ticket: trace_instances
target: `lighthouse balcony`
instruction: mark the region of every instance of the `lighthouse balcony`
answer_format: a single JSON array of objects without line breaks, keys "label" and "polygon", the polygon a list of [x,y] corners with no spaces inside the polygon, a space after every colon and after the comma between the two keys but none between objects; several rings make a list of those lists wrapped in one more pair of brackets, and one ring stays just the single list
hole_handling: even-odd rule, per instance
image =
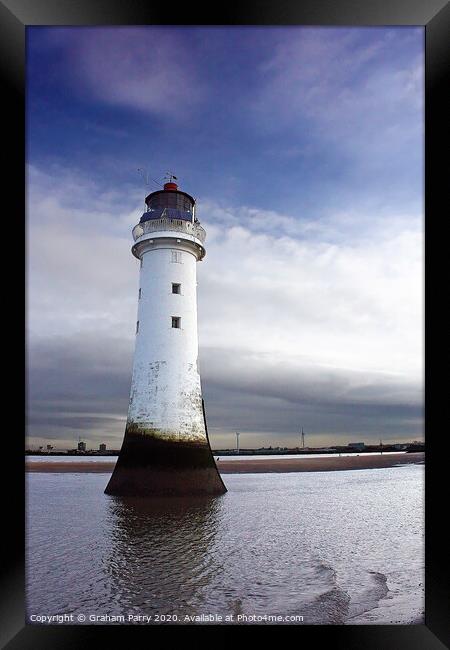
[{"label": "lighthouse balcony", "polygon": [[196,238],[202,243],[204,243],[206,236],[206,231],[198,223],[178,218],[161,217],[163,218],[152,218],[141,222],[134,227],[132,231],[133,238],[135,242],[143,236],[149,233],[156,232],[163,232],[172,231],[189,235]]}]

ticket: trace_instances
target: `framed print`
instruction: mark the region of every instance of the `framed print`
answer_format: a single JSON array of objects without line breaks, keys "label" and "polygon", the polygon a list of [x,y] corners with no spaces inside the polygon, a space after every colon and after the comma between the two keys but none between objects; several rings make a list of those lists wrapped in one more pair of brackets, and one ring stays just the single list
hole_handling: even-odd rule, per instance
[{"label": "framed print", "polygon": [[15,137],[5,157],[17,190],[3,189],[12,206],[4,216],[24,214],[26,312],[25,379],[26,412],[24,473],[22,439],[15,425],[11,434],[17,467],[6,488],[13,495],[3,587],[2,635],[4,647],[76,647],[99,634],[144,634],[155,627],[182,629],[290,627],[341,647],[440,648],[449,641],[440,478],[445,475],[438,431],[444,400],[429,372],[438,358],[429,343],[439,341],[433,299],[442,276],[438,229],[443,214],[445,109],[443,73],[448,62],[447,3],[313,3],[228,7],[219,15],[138,3],[1,2],[6,124]]}]

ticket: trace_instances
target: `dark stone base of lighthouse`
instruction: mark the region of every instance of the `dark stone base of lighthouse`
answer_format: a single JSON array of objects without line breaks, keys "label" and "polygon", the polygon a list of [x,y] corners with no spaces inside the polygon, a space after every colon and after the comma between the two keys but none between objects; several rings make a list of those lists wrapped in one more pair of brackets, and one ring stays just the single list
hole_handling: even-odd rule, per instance
[{"label": "dark stone base of lighthouse", "polygon": [[138,434],[127,432],[113,473],[105,491],[106,494],[121,496],[153,496],[212,495],[225,493],[226,489],[218,472],[208,444],[176,442],[158,439],[145,434]]},{"label": "dark stone base of lighthouse", "polygon": [[141,431],[134,425],[128,424],[123,443],[114,471],[105,490],[106,494],[117,496],[179,496],[202,495],[223,495],[227,490],[217,469],[208,440],[197,442],[188,442],[158,438],[157,432]]}]

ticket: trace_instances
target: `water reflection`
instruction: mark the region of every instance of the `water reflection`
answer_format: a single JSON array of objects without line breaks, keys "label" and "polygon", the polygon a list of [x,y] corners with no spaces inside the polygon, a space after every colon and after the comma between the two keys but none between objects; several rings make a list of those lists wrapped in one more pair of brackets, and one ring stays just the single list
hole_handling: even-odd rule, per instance
[{"label": "water reflection", "polygon": [[194,498],[165,498],[148,500],[111,497],[108,506],[107,527],[111,543],[104,559],[104,569],[107,579],[111,584],[111,592],[120,610],[126,609],[129,613],[191,614],[195,612],[205,599],[204,595],[213,575],[221,570],[220,564],[211,561],[212,551],[220,525],[221,498],[198,497]]}]

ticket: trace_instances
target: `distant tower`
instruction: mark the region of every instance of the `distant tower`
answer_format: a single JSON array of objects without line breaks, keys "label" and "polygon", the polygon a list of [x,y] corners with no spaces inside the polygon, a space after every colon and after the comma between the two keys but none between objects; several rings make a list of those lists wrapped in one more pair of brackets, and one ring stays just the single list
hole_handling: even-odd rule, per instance
[{"label": "distant tower", "polygon": [[239,439],[240,433],[238,432],[236,432],[236,442],[237,454],[241,453],[240,452]]},{"label": "distant tower", "polygon": [[301,437],[302,445],[302,449],[304,449],[305,445],[305,441],[303,427],[302,428]]},{"label": "distant tower", "polygon": [[154,191],[146,197],[147,210],[133,230],[133,255],[140,260],[140,276],[135,351],[127,422],[123,444],[113,473],[105,491],[108,494],[120,496],[222,494],[226,489],[216,467],[208,439],[198,363],[197,296],[196,265],[205,255],[204,243],[206,234],[195,216],[195,199],[180,189],[170,178],[162,190]]}]

